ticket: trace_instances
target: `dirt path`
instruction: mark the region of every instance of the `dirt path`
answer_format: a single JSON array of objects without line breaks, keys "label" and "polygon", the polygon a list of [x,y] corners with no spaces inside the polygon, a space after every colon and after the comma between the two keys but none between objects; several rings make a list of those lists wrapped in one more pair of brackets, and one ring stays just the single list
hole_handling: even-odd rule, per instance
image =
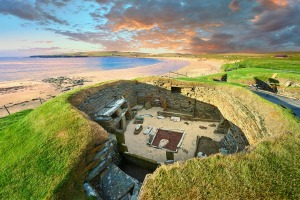
[{"label": "dirt path", "polygon": [[274,103],[278,105],[286,107],[292,110],[295,115],[300,118],[300,101],[295,99],[292,99],[287,97],[281,96],[268,92],[261,90],[250,89],[253,91],[253,92],[266,99],[269,101]]}]

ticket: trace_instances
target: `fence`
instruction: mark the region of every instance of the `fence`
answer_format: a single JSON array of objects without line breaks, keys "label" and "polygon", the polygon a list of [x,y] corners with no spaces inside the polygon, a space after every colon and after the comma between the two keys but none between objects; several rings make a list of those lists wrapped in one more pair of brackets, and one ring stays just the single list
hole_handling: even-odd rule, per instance
[{"label": "fence", "polygon": [[[44,102],[47,101],[43,99],[39,97],[39,98],[34,99],[30,101],[26,101],[19,103],[8,106],[9,105],[3,105],[3,108],[0,108],[1,109],[3,109],[4,108],[8,115],[12,114],[13,112],[9,109],[15,106],[21,105],[22,106],[26,105],[27,104],[34,102],[32,101],[37,101],[41,104],[43,104],[43,100]],[[18,110],[17,108],[17,112],[18,111],[24,110],[22,109]]]},{"label": "fence", "polygon": [[215,71],[207,70],[209,71],[197,72],[186,72],[185,74],[171,71],[169,71],[167,77],[172,79],[175,78],[180,78],[184,77],[189,78],[196,78],[202,76],[208,75],[209,74],[216,73]]}]

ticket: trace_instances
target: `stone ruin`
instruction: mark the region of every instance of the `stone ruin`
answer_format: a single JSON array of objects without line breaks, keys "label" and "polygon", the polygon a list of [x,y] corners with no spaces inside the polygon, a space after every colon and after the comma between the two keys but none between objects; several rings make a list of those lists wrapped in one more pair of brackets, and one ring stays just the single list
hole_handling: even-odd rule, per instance
[{"label": "stone ruin", "polygon": [[[244,150],[248,143],[247,139],[241,129],[232,122],[225,119],[217,107],[209,103],[199,100],[198,96],[204,94],[201,86],[190,85],[179,82],[173,82],[167,79],[146,82],[132,81],[121,81],[101,86],[98,91],[92,94],[79,105],[78,109],[88,114],[90,118],[98,123],[109,133],[114,135],[108,141],[92,150],[93,159],[90,164],[86,169],[88,173],[84,186],[86,192],[88,196],[92,196],[98,199],[137,199],[139,190],[142,183],[136,179],[126,174],[118,167],[123,160],[139,167],[153,170],[161,164],[156,161],[141,157],[130,153],[126,144],[124,135],[128,122],[134,119],[136,112],[133,108],[139,105],[162,107],[163,111],[156,113],[160,116],[167,117],[175,116],[187,120],[195,121],[218,122],[214,134],[224,134],[223,139],[219,142],[214,141],[210,138],[200,137],[197,138],[197,147],[195,153],[195,157],[200,154],[209,155],[216,153],[230,154],[239,152]],[[167,159],[174,157],[167,151]],[[155,146],[160,146],[159,141]],[[206,153],[205,149],[210,149]],[[168,145],[169,140],[164,146]]]}]

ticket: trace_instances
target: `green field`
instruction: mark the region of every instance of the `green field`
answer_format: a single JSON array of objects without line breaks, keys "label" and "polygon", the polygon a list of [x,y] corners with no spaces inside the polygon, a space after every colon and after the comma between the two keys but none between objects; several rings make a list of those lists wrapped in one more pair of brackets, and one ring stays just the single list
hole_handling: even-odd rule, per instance
[{"label": "green field", "polygon": [[237,84],[255,84],[256,80],[260,80],[264,82],[268,83],[272,81],[272,77],[276,74],[275,81],[280,85],[284,85],[287,81],[291,81],[298,84],[300,83],[300,58],[297,53],[291,57],[283,59],[279,58],[270,57],[270,55],[265,55],[261,57],[255,56],[257,57],[249,58],[249,56],[245,56],[232,55],[225,58],[230,61],[235,60],[235,62],[231,63],[225,64],[220,68],[224,71],[221,73],[198,77],[192,78],[179,78],[180,80],[197,81],[204,82],[216,80],[220,80],[220,76],[227,74],[227,82]]},{"label": "green field", "polygon": [[261,68],[265,69],[282,70],[282,72],[289,72],[300,73],[300,58],[296,57],[297,58],[286,58],[282,59],[278,58],[254,58],[248,59],[250,58],[243,59],[234,63],[228,64],[223,65],[222,68],[224,71],[228,71],[233,69],[248,68]]}]

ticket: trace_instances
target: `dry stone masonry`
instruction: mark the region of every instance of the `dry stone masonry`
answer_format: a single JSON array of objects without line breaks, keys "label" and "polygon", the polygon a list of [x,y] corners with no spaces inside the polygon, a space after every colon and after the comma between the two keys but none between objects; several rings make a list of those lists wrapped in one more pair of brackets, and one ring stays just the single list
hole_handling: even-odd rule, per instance
[{"label": "dry stone masonry", "polygon": [[[136,199],[141,186],[140,182],[121,171],[118,166],[118,162],[123,159],[129,162],[143,166],[149,165],[153,170],[160,164],[152,160],[146,159],[128,152],[124,135],[128,121],[133,119],[137,108],[142,105],[149,109],[153,106],[164,108],[158,114],[163,117],[169,117],[173,116],[188,120],[197,121],[218,122],[213,133],[225,135],[220,142],[213,141],[209,138],[201,137],[197,138],[197,144],[206,144],[218,149],[207,153],[209,155],[217,152],[220,147],[222,154],[229,154],[243,151],[250,144],[254,144],[270,133],[273,129],[267,128],[264,116],[257,113],[257,109],[247,102],[246,106],[243,96],[238,96],[236,91],[223,91],[227,87],[220,87],[213,85],[182,82],[168,79],[154,78],[149,78],[138,81],[121,81],[113,82],[93,88],[86,92],[81,94],[85,98],[79,99],[75,99],[73,104],[80,110],[87,114],[90,118],[99,124],[109,133],[115,134],[116,139],[109,139],[104,143],[95,148],[89,156],[93,159],[86,168],[87,175],[84,187],[88,196],[92,196],[98,199],[117,199],[121,198],[126,199]],[[201,149],[198,145],[195,156],[200,153]],[[173,156],[168,155],[169,158]]]}]

